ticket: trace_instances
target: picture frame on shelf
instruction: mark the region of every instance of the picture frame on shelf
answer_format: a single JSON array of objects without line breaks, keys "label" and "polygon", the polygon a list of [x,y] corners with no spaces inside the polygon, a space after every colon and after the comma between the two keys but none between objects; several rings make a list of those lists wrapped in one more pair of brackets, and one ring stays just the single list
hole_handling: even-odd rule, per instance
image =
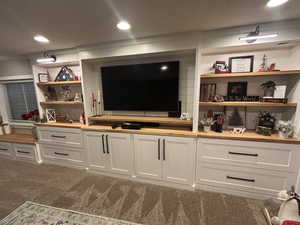
[{"label": "picture frame on shelf", "polygon": [[47,73],[38,73],[38,78],[40,83],[50,82],[49,81],[49,74]]},{"label": "picture frame on shelf", "polygon": [[254,64],[254,55],[249,55],[251,56],[246,56],[230,57],[229,60],[229,67],[230,73],[244,73],[253,72]]},{"label": "picture frame on shelf", "polygon": [[247,89],[248,83],[247,81],[244,81],[240,82],[228,82],[227,92],[228,100],[231,101],[237,100],[241,101],[246,95],[247,97]]}]

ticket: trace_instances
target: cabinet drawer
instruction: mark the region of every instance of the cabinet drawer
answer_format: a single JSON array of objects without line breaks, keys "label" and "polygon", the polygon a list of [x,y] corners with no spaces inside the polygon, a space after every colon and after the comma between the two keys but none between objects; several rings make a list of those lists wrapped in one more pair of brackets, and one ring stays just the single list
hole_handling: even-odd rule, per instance
[{"label": "cabinet drawer", "polygon": [[198,143],[198,161],[202,161],[214,163],[222,163],[232,165],[239,165],[248,166],[256,168],[260,168],[285,171],[291,171],[295,172],[298,170],[297,161],[297,156],[299,155],[293,145],[286,144],[266,143],[252,142],[234,141],[207,139],[200,139]]},{"label": "cabinet drawer", "polygon": [[276,195],[278,192],[287,188],[291,185],[296,178],[295,174],[291,174],[282,172],[276,173],[262,173],[258,170],[248,170],[242,167],[217,166],[212,164],[205,164],[198,168],[197,173],[197,183],[202,183],[214,186],[219,186],[252,192],[270,192],[270,194]]},{"label": "cabinet drawer", "polygon": [[81,132],[79,129],[65,128],[40,128],[39,131],[39,141],[42,143],[47,143],[63,145],[68,146],[81,147],[82,145],[82,137]]},{"label": "cabinet drawer", "polygon": [[69,148],[58,146],[43,145],[45,144],[41,145],[40,144],[40,148],[42,156],[42,160],[48,162],[46,161],[68,166],[68,164],[81,165],[84,163],[85,159],[85,152],[81,151],[75,151],[70,148]]},{"label": "cabinet drawer", "polygon": [[11,143],[1,142],[0,143],[0,157],[3,157],[14,158],[14,155],[12,145]]},{"label": "cabinet drawer", "polygon": [[31,145],[23,144],[13,144],[16,157],[16,159],[32,161],[35,161],[35,146]]}]

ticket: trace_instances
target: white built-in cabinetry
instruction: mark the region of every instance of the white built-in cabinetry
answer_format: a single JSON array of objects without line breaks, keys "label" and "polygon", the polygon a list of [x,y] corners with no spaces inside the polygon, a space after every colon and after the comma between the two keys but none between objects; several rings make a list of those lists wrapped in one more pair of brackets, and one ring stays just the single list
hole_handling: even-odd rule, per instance
[{"label": "white built-in cabinetry", "polygon": [[40,162],[40,158],[37,150],[35,145],[31,144],[7,143],[9,142],[0,142],[0,157],[17,160],[24,161],[33,162],[35,163]]},{"label": "white built-in cabinetry", "polygon": [[39,141],[39,147],[42,159],[42,161],[47,163],[73,167],[80,168],[86,168],[86,153],[84,150],[83,145],[82,134],[81,129],[73,128],[46,127],[38,127]]},{"label": "white built-in cabinetry", "polygon": [[135,164],[136,176],[139,177],[159,180],[181,184],[193,185],[194,178],[196,145],[196,140],[192,138],[171,137],[147,135],[134,135]]},{"label": "white built-in cabinetry", "polygon": [[296,185],[300,158],[299,145],[262,142],[255,142],[200,138],[198,141],[197,152],[197,170],[196,183],[198,188],[203,189],[242,195],[252,197],[264,197],[276,196],[279,191],[289,189],[292,185]]},{"label": "white built-in cabinetry", "polygon": [[85,132],[84,138],[85,142],[86,149],[88,156],[88,168],[91,170],[103,172],[108,172],[123,175],[131,175],[133,172],[133,152],[131,139],[131,135],[127,134],[110,133],[96,132]]}]

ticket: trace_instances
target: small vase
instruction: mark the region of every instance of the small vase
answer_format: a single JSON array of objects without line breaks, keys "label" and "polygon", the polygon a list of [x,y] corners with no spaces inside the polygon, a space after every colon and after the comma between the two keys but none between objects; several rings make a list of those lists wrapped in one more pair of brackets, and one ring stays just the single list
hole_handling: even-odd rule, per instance
[{"label": "small vase", "polygon": [[211,127],[209,126],[203,126],[204,132],[208,132],[211,131]]},{"label": "small vase", "polygon": [[7,124],[5,125],[4,126],[4,131],[6,135],[8,135],[12,133],[11,128],[11,126]]},{"label": "small vase", "polygon": [[287,133],[286,133],[279,131],[278,134],[280,138],[288,139],[289,138],[289,134]]}]

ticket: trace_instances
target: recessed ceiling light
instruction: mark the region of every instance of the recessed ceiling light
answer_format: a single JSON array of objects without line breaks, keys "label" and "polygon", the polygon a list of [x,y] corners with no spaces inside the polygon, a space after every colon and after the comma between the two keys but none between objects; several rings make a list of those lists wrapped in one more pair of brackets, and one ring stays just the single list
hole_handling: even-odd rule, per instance
[{"label": "recessed ceiling light", "polygon": [[168,66],[166,65],[162,65],[160,69],[163,71],[164,71],[168,70]]},{"label": "recessed ceiling light", "polygon": [[127,21],[121,21],[117,24],[117,28],[121,30],[128,30],[132,27],[131,26]]},{"label": "recessed ceiling light", "polygon": [[36,35],[35,37],[34,35],[34,40],[41,43],[49,43],[49,40],[45,37],[41,35]]},{"label": "recessed ceiling light", "polygon": [[288,2],[288,0],[269,0],[268,4],[267,2],[267,7],[275,7],[279,6]]}]

